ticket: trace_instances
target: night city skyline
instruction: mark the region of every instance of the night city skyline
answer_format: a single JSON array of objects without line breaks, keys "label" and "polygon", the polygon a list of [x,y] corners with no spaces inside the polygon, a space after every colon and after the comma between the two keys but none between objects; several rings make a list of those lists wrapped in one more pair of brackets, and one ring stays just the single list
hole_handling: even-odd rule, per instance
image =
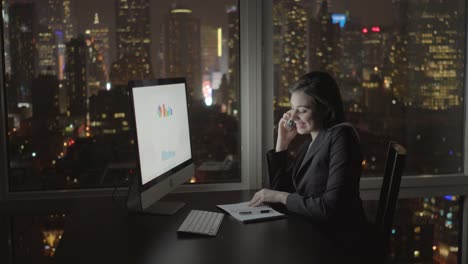
[{"label": "night city skyline", "polygon": [[[159,77],[186,76],[193,106],[216,106],[205,110],[221,113],[221,120],[232,118],[232,134],[238,141],[239,95],[239,36],[238,11],[235,6],[224,6],[218,25],[209,24],[202,13],[196,13],[182,2],[158,6],[160,24],[154,25],[154,6],[148,0],[131,2],[134,7],[128,8],[128,1],[114,0],[114,12],[119,9],[117,18],[112,20],[94,11],[103,8],[102,2],[90,12],[72,10],[76,4],[69,0],[48,0],[49,9],[36,5],[46,0],[6,2],[5,36],[7,79],[10,78],[8,100],[11,133],[29,134],[20,123],[28,123],[31,130],[43,125],[39,120],[48,119],[50,132],[62,134],[64,146],[81,138],[91,138],[101,135],[118,136],[129,132],[128,104],[115,102],[125,102],[125,87],[128,80]],[[455,173],[461,171],[461,129],[457,129],[462,113],[463,43],[456,33],[464,23],[456,8],[460,3],[439,3],[439,9],[426,7],[419,12],[415,0],[405,4],[393,0],[393,24],[385,26],[363,24],[351,11],[354,6],[333,1],[288,2],[276,0],[273,11],[275,78],[275,117],[289,108],[288,86],[308,70],[325,70],[335,76],[341,89],[348,118],[365,137],[362,143],[365,155],[363,164],[366,176],[377,176],[382,169],[385,145],[380,143],[392,139],[400,141],[411,151],[426,151],[433,148],[435,157],[412,161],[406,171],[408,175],[421,174]],[[222,161],[238,155],[238,150],[220,157],[208,152],[204,154],[209,161]],[[41,89],[41,81],[55,98],[47,103],[41,93],[31,91]],[[93,25],[89,26],[76,23],[77,18],[90,17],[94,12]],[[436,130],[425,130],[435,119],[447,125]],[[40,162],[41,170],[58,161],[50,157],[47,162]],[[419,118],[417,128],[406,122],[413,116]],[[196,136],[201,144],[208,146],[206,136]],[[57,152],[59,160],[66,156],[66,150]],[[10,137],[21,149],[22,143],[16,137]],[[424,142],[437,142],[440,135],[441,142],[430,146]],[[426,21],[435,29],[424,29]],[[331,13],[344,8],[348,10],[343,13]],[[159,28],[160,35],[154,34],[153,28]],[[40,161],[42,155],[32,157]],[[45,74],[50,78],[37,78]],[[55,74],[58,83],[51,79]],[[230,149],[239,147],[236,142]],[[106,117],[114,116],[115,122]],[[420,157],[411,154],[410,159]],[[42,109],[48,105],[54,108]]]}]

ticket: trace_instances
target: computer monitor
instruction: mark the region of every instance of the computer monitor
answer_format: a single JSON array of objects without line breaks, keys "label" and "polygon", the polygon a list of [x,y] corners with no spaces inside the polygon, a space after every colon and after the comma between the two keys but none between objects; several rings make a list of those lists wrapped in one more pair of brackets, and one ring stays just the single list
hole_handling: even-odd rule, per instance
[{"label": "computer monitor", "polygon": [[192,159],[187,98],[187,91],[185,78],[171,78],[167,79],[129,81],[129,90],[134,118],[133,124],[135,143],[137,150],[137,175],[131,184],[127,201],[128,208],[133,211],[154,214],[173,214],[185,204],[181,202],[163,202],[159,201],[162,197],[193,176],[195,169]]}]

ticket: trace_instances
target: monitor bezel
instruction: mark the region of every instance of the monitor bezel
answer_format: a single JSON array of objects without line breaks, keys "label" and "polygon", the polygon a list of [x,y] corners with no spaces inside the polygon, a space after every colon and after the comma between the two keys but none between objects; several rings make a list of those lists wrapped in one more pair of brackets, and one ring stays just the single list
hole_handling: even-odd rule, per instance
[{"label": "monitor bezel", "polygon": [[193,154],[191,138],[190,120],[189,123],[189,139],[191,158],[185,161],[168,171],[167,171],[144,184],[142,183],[143,181],[141,171],[139,150],[136,121],[135,104],[134,106],[133,90],[150,86],[162,85],[179,84],[183,83],[185,88],[185,93],[187,105],[187,116],[189,116],[189,112],[188,109],[189,105],[188,90],[187,85],[186,78],[180,77],[174,78],[164,78],[141,80],[132,80],[128,82],[129,93],[131,105],[132,117],[132,123],[133,137],[135,141],[137,162],[138,160],[136,167],[138,175],[137,175],[139,191],[142,192],[151,188],[157,184],[167,179],[179,171],[193,163]]}]

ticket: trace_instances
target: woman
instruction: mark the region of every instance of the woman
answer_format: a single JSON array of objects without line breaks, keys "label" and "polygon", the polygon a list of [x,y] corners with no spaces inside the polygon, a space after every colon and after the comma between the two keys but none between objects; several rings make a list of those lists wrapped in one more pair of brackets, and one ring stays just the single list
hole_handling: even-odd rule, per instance
[{"label": "woman", "polygon": [[[315,71],[307,74],[300,78],[290,89],[291,97],[291,110],[285,113],[279,122],[276,148],[267,152],[268,168],[272,189],[263,189],[256,193],[249,202],[250,206],[258,206],[264,203],[283,203],[290,212],[303,215],[309,219],[325,223],[339,222],[346,225],[350,224],[367,223],[359,193],[359,183],[361,174],[362,158],[358,134],[349,123],[345,123],[342,99],[337,85],[333,78],[327,73]],[[289,165],[287,159],[287,150],[290,143],[298,134],[304,135],[309,134],[310,138],[300,147],[296,159]]]}]

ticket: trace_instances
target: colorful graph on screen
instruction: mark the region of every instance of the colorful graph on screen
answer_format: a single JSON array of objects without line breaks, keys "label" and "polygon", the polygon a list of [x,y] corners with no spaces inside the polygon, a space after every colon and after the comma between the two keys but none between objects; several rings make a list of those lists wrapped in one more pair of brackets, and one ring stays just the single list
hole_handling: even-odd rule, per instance
[{"label": "colorful graph on screen", "polygon": [[159,118],[168,117],[173,115],[173,111],[171,107],[167,106],[164,104],[158,106],[157,113]]}]

